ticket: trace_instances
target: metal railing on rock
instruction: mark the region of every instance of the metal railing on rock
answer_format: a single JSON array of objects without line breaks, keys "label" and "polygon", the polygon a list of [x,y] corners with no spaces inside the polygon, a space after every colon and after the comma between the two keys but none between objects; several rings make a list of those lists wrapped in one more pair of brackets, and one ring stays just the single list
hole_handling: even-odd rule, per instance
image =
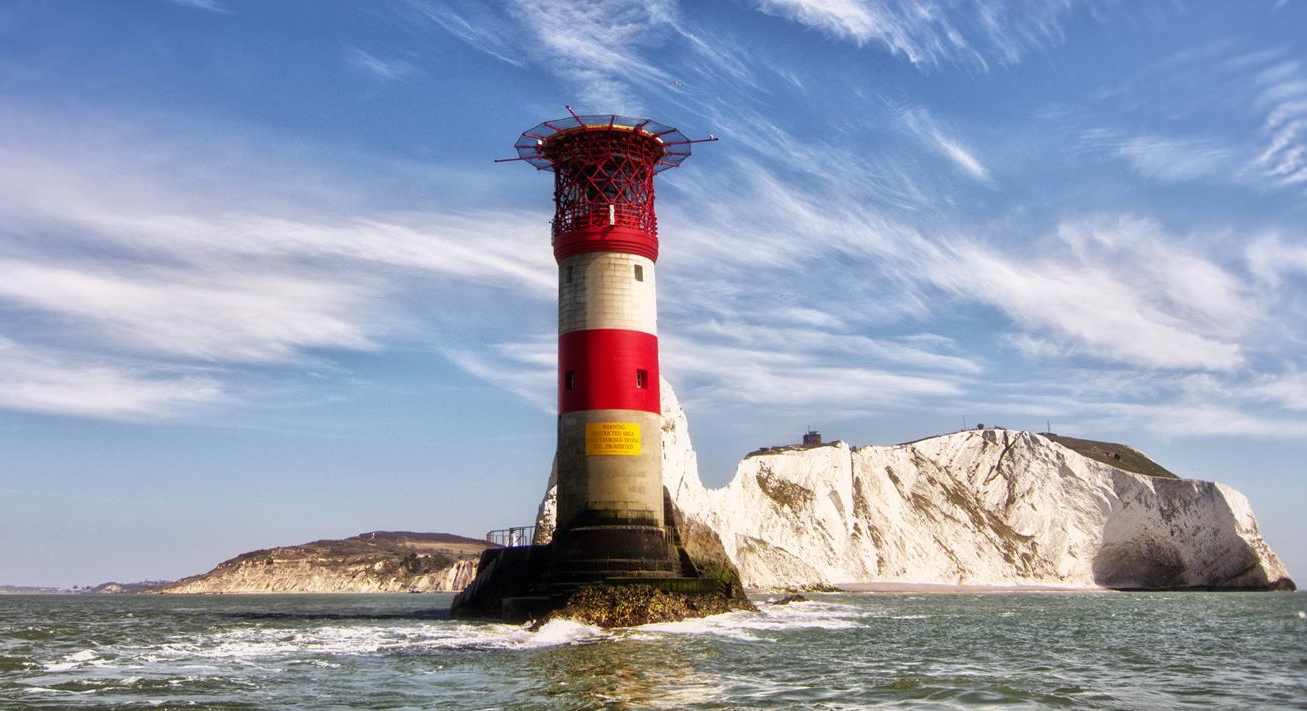
[{"label": "metal railing on rock", "polygon": [[536,526],[523,526],[489,531],[485,536],[488,543],[506,547],[528,546],[533,544]]}]

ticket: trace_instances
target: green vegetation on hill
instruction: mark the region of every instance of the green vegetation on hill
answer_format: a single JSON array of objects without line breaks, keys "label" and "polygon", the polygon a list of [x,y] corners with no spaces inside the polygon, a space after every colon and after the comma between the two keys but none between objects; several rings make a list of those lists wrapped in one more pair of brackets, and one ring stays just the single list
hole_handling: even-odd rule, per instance
[{"label": "green vegetation on hill", "polygon": [[793,451],[799,451],[831,446],[837,446],[842,440],[835,440],[826,442],[810,444],[792,444],[775,446],[761,447],[746,454],[745,459],[758,456],[775,454]]},{"label": "green vegetation on hill", "polygon": [[1155,462],[1137,450],[1122,444],[1096,441],[1049,434],[1043,434],[1049,439],[1082,455],[1132,473],[1161,478],[1181,478]]},{"label": "green vegetation on hill", "polygon": [[340,540],[324,539],[298,545],[255,550],[220,563],[207,573],[182,579],[156,591],[172,593],[392,592],[442,590],[459,582],[458,575],[471,575],[481,551],[494,546],[486,541],[443,533],[427,533],[400,531],[375,531]]}]

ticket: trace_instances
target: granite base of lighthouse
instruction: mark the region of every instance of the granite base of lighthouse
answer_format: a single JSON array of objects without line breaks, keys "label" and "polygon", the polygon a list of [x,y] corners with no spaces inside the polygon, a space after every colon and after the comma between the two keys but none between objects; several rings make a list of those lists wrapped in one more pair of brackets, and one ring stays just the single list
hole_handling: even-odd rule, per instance
[{"label": "granite base of lighthouse", "polygon": [[620,627],[706,616],[737,610],[756,610],[745,596],[737,568],[731,563],[716,533],[703,524],[685,520],[664,489],[666,553],[657,564],[646,556],[639,571],[560,570],[555,563],[555,546],[567,545],[564,531],[550,544],[489,549],[483,552],[475,579],[454,599],[450,615],[456,618],[482,618],[516,622],[536,621],[537,625],[556,618],[566,618],[606,627]]}]

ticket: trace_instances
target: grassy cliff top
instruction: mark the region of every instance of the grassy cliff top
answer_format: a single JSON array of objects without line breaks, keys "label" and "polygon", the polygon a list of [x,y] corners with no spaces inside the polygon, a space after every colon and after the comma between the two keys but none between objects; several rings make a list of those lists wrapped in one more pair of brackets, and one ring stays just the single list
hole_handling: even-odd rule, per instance
[{"label": "grassy cliff top", "polygon": [[[1163,467],[1138,450],[1123,444],[1068,437],[1041,431],[1040,435],[1081,455],[1131,473],[1154,477],[1178,479],[1182,478]],[[943,435],[934,435],[927,437],[902,443],[895,446],[905,446]],[[984,432],[980,429],[969,429],[962,432]]]},{"label": "grassy cliff top", "polygon": [[441,556],[452,560],[478,557],[482,550],[494,546],[484,540],[443,533],[431,533],[400,531],[375,531],[344,539],[322,539],[303,544],[262,549],[243,554],[223,563],[230,563],[246,559],[275,557],[298,558],[337,558],[344,560],[355,557],[398,555],[402,556],[410,554]]},{"label": "grassy cliff top", "polygon": [[1045,433],[1045,437],[1084,456],[1129,472],[1160,478],[1180,478],[1132,447],[1122,444],[1075,438]]},{"label": "grassy cliff top", "polygon": [[800,451],[824,447],[837,446],[844,442],[841,440],[832,440],[824,442],[811,444],[803,444],[799,443],[782,445],[761,447],[746,454],[744,458],[746,459],[758,456],[775,454],[794,451]]},{"label": "grassy cliff top", "polygon": [[374,531],[343,539],[324,539],[302,544],[254,550],[224,561],[206,573],[188,577],[156,590],[160,592],[198,592],[213,593],[246,592],[278,593],[287,592],[399,592],[421,586],[431,589],[432,582],[443,579],[457,562],[477,559],[483,550],[494,545],[485,541],[451,534],[401,531]]}]

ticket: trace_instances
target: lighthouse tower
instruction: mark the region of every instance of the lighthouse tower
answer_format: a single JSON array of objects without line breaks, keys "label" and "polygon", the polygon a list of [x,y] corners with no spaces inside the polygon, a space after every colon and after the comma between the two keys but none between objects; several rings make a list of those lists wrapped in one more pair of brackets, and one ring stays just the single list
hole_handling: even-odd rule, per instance
[{"label": "lighthouse tower", "polygon": [[664,524],[656,287],[656,263],[659,251],[653,176],[688,159],[693,142],[674,128],[650,120],[611,115],[579,116],[568,106],[569,117],[544,122],[524,133],[515,145],[519,159],[554,174],[555,213],[552,222],[552,248],[558,265],[559,303],[557,473],[557,517],[548,580],[559,583],[626,577],[675,577],[681,572]]}]

